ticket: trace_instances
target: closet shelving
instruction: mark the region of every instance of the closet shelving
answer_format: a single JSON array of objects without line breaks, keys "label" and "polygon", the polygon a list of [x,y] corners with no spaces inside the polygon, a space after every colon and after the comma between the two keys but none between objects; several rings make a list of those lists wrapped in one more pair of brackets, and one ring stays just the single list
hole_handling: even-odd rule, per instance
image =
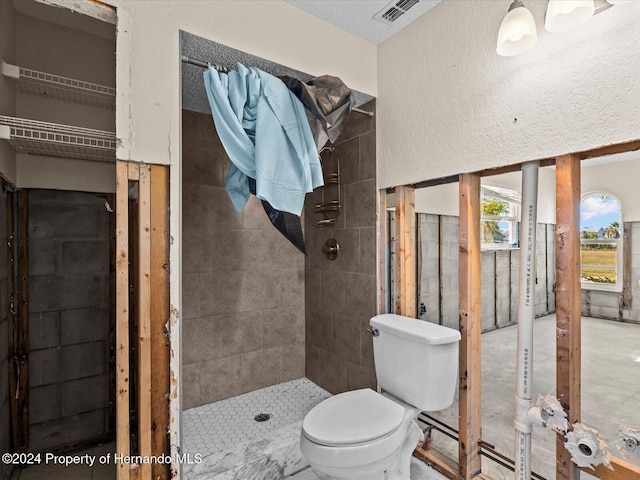
[{"label": "closet shelving", "polygon": [[7,140],[18,152],[59,157],[101,161],[111,161],[115,159],[116,138],[115,133],[91,129],[6,116],[0,116],[0,138]]},{"label": "closet shelving", "polygon": [[18,88],[18,92],[34,94],[57,99],[115,109],[115,88],[84,81],[9,64],[2,61],[2,75],[15,80]]},{"label": "closet shelving", "polygon": [[[115,133],[111,132],[74,126],[0,115],[0,139],[8,140],[18,153],[23,153],[86,160],[111,162],[115,160],[116,138]],[[2,75],[16,80],[19,92],[113,109],[115,104],[115,92],[114,88],[8,64],[2,61]]]}]

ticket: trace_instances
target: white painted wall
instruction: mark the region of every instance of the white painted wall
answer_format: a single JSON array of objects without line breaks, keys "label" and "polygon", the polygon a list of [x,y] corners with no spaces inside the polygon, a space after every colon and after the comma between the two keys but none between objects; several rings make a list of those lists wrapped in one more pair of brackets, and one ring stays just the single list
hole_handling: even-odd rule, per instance
[{"label": "white painted wall", "polygon": [[18,171],[17,184],[20,188],[29,188],[48,189],[102,193],[115,193],[115,164],[111,163],[89,161],[37,155],[17,154]]},{"label": "white painted wall", "polygon": [[588,168],[583,168],[581,172],[581,191],[583,195],[592,192],[605,192],[613,195],[621,202],[622,213],[624,222],[635,222],[640,221],[640,152],[637,152],[637,159],[613,164],[593,166]]},{"label": "white painted wall", "polygon": [[118,9],[118,36],[127,35],[130,39],[128,47],[118,44],[119,66],[117,87],[119,91],[118,118],[118,134],[124,144],[118,154],[119,159],[166,164],[179,165],[180,117],[180,86],[179,29],[273,61],[313,75],[332,74],[338,76],[353,89],[372,95],[376,95],[376,46],[337,28],[279,0],[219,0],[213,1],[107,0]]},{"label": "white painted wall", "polygon": [[[459,216],[459,187],[458,183],[443,185],[415,190],[415,207],[417,213],[424,213]],[[547,167],[539,169],[538,196],[539,201],[538,210],[538,223],[555,223],[555,170]],[[504,174],[482,178],[482,184],[505,188],[521,192],[521,172],[512,172]]]},{"label": "white painted wall", "polygon": [[416,213],[423,213],[453,216],[459,216],[459,183],[455,183],[440,185],[415,190],[415,209]]},{"label": "white painted wall", "polygon": [[499,27],[511,0],[485,0],[463,1],[447,0],[380,45],[378,55],[378,186],[385,187],[406,184],[443,176],[554,156],[640,138],[640,57],[634,47],[640,44],[640,2],[618,5],[593,17],[585,26],[569,32],[550,34],[542,27],[547,0],[528,0],[526,4],[532,12],[538,25],[539,43],[534,49],[518,57],[500,57],[494,51]]},{"label": "white painted wall", "polygon": [[[583,165],[581,169],[581,189],[582,195],[594,192],[608,193],[614,196],[620,201],[623,214],[623,222],[640,222],[640,151],[624,155],[626,160],[620,162],[589,166]],[[458,183],[415,190],[415,212],[458,216]],[[539,223],[555,224],[556,201],[555,169],[551,167],[544,167],[539,170],[538,203],[538,219]],[[521,172],[513,172],[506,174],[482,178],[483,184],[511,189],[521,191]]]},{"label": "white painted wall", "polygon": [[[11,64],[15,60],[15,13],[10,2],[6,1],[0,1],[0,58]],[[4,115],[11,116],[15,115],[15,85],[12,80],[0,75],[0,115]],[[0,171],[8,181],[15,184],[16,178],[15,153],[14,149],[5,141],[0,140]]]}]

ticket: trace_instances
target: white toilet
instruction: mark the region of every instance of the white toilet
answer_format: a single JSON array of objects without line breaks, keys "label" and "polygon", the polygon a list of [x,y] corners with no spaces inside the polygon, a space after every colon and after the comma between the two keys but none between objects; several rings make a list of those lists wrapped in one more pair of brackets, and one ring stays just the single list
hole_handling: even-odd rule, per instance
[{"label": "white toilet", "polygon": [[300,443],[301,452],[315,471],[329,479],[376,480],[408,480],[411,455],[423,434],[415,420],[421,411],[435,411],[447,408],[453,403],[457,379],[460,331],[424,321],[392,314],[383,314],[370,319],[370,330],[372,334],[377,382],[384,392],[380,394],[370,389],[357,390],[336,395],[320,403],[307,414],[303,422]]}]

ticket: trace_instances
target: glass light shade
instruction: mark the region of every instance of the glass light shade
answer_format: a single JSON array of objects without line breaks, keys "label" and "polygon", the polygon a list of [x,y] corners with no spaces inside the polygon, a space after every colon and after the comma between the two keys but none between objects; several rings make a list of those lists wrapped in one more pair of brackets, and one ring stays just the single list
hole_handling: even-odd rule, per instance
[{"label": "glass light shade", "polygon": [[585,23],[592,17],[595,11],[594,0],[549,0],[546,12],[545,23],[545,29],[550,32],[561,32],[569,30]]},{"label": "glass light shade", "polygon": [[537,42],[537,31],[534,18],[530,11],[522,5],[511,9],[504,18],[500,27],[496,52],[502,56],[514,56],[525,52],[532,48]]}]

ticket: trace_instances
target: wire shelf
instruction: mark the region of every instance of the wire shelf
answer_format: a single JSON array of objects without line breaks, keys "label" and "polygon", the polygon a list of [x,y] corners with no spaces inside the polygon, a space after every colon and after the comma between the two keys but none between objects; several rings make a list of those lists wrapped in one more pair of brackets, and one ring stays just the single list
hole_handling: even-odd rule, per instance
[{"label": "wire shelf", "polygon": [[115,109],[115,88],[80,80],[21,67],[2,62],[2,72],[5,76],[16,79],[18,92],[40,95],[45,97]]},{"label": "wire shelf", "polygon": [[6,116],[0,116],[0,138],[6,139],[18,152],[23,153],[78,159],[110,162],[115,161],[116,137],[114,133],[105,131]]}]

